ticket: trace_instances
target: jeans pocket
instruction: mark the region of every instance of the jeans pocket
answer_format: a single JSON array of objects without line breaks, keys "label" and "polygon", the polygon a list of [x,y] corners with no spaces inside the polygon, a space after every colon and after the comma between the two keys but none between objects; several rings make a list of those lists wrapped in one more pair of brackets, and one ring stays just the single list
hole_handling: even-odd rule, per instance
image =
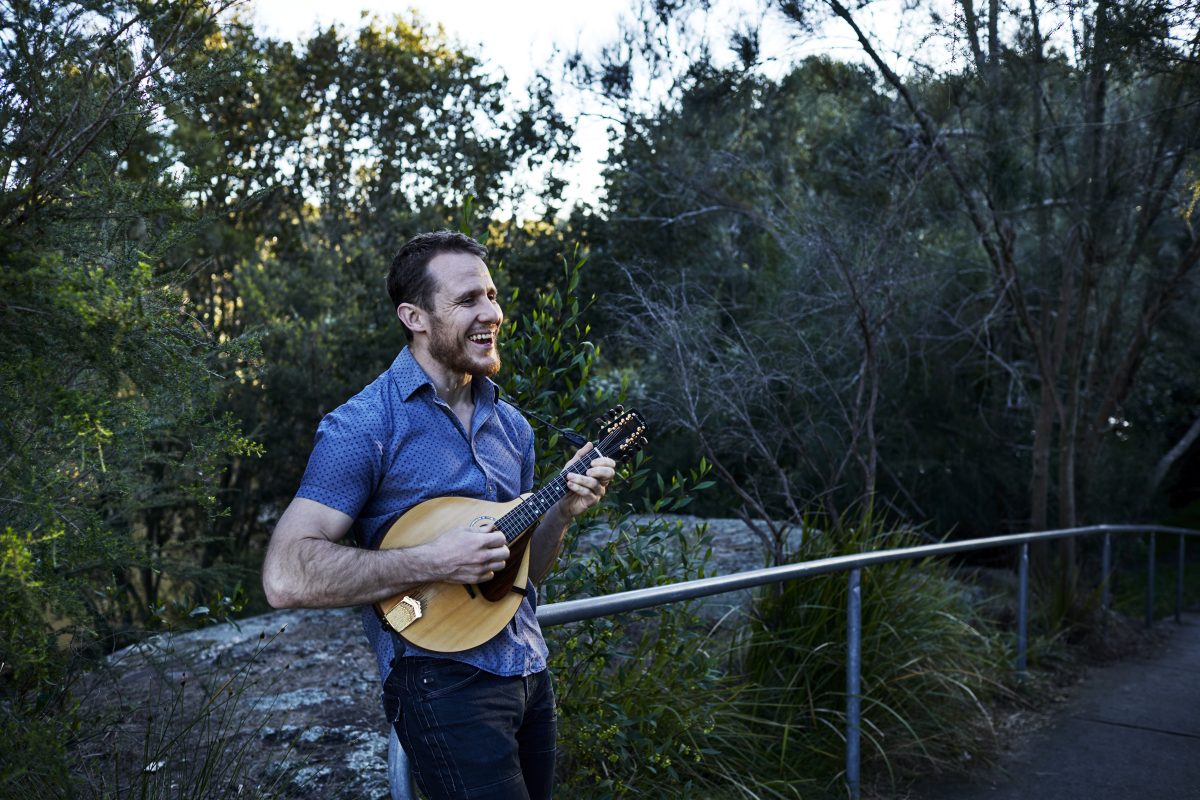
[{"label": "jeans pocket", "polygon": [[403,690],[403,672],[394,659],[392,665],[382,685],[382,703],[385,716],[390,724],[394,724],[399,720],[400,708],[400,696]]},{"label": "jeans pocket", "polygon": [[422,699],[428,701],[437,699],[461,690],[473,684],[484,671],[479,668],[466,663],[447,659],[423,659],[416,666],[415,682],[417,691]]}]

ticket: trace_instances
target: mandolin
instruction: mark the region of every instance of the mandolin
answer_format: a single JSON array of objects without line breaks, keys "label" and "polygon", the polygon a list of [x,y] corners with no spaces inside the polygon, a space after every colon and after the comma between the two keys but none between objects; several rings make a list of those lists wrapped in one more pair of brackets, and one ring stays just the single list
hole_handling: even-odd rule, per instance
[{"label": "mandolin", "polygon": [[[507,563],[491,580],[478,585],[440,582],[420,585],[375,604],[385,626],[400,634],[409,643],[432,652],[457,652],[483,644],[501,630],[514,616],[527,590],[529,563],[529,536],[544,514],[568,492],[565,477],[561,473],[537,491],[504,503],[459,497],[442,497],[423,502],[405,512],[392,524],[380,543],[380,549],[413,547],[431,541],[452,528],[463,527],[497,530],[505,534],[510,553]],[[602,435],[592,450],[567,466],[563,472],[585,473],[595,458],[605,456],[619,463],[627,461],[646,443],[644,421],[635,410],[626,411],[619,404],[598,420]]]}]

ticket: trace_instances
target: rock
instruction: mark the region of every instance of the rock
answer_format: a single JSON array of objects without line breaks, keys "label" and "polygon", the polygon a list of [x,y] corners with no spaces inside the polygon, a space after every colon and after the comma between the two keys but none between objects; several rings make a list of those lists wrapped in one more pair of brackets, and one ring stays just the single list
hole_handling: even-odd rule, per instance
[{"label": "rock", "polygon": [[[84,702],[94,703],[112,733],[123,786],[111,788],[111,767],[105,767],[105,783],[112,796],[133,795],[146,776],[186,786],[198,781],[206,752],[218,752],[222,768],[215,773],[237,794],[237,788],[280,791],[288,797],[330,800],[388,797],[387,772],[388,733],[382,710],[376,662],[363,636],[356,609],[282,611],[184,633],[157,635],[108,657],[107,669],[86,679]],[[706,521],[713,537],[714,575],[763,566],[763,547],[741,521],[671,517],[689,528]],[[591,529],[581,547],[585,551],[613,533]],[[723,609],[737,605],[737,600],[725,598]],[[143,772],[147,764],[156,764],[154,772]]]},{"label": "rock", "polygon": [[[120,761],[132,764],[135,753],[140,764],[164,762],[156,772],[173,772],[174,781],[185,784],[201,769],[198,759],[211,750],[219,752],[223,770],[216,771],[231,784],[266,791],[273,787],[294,798],[387,798],[387,730],[381,709],[375,660],[362,636],[357,610],[283,611],[181,634],[157,636],[110,656],[108,669],[86,682],[114,727]],[[143,743],[169,742],[178,733],[181,741],[144,759],[140,756]],[[125,774],[126,788],[137,787],[138,777]]]}]

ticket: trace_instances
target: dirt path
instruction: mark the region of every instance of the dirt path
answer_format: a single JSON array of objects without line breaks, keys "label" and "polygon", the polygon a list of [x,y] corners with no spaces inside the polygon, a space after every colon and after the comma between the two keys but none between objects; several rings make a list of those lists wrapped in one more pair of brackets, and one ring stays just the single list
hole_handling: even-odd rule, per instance
[{"label": "dirt path", "polygon": [[1148,654],[1090,669],[1078,686],[1073,687],[1069,701],[1051,715],[1047,725],[1022,740],[996,770],[968,779],[949,779],[914,788],[912,800],[1124,800],[1141,797],[1200,800],[1200,615],[1188,614],[1179,625],[1167,620],[1155,624],[1171,635],[1165,647]]}]

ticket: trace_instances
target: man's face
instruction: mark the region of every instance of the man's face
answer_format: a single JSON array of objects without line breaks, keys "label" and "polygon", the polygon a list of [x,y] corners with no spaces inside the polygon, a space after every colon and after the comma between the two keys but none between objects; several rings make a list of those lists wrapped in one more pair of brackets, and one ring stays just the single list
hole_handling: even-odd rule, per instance
[{"label": "man's face", "polygon": [[498,373],[501,364],[497,344],[498,329],[503,319],[503,313],[496,300],[496,290],[484,261],[473,255],[464,253],[440,253],[427,265],[437,284],[430,312],[429,344],[430,354],[445,367],[457,373],[491,377]]}]

